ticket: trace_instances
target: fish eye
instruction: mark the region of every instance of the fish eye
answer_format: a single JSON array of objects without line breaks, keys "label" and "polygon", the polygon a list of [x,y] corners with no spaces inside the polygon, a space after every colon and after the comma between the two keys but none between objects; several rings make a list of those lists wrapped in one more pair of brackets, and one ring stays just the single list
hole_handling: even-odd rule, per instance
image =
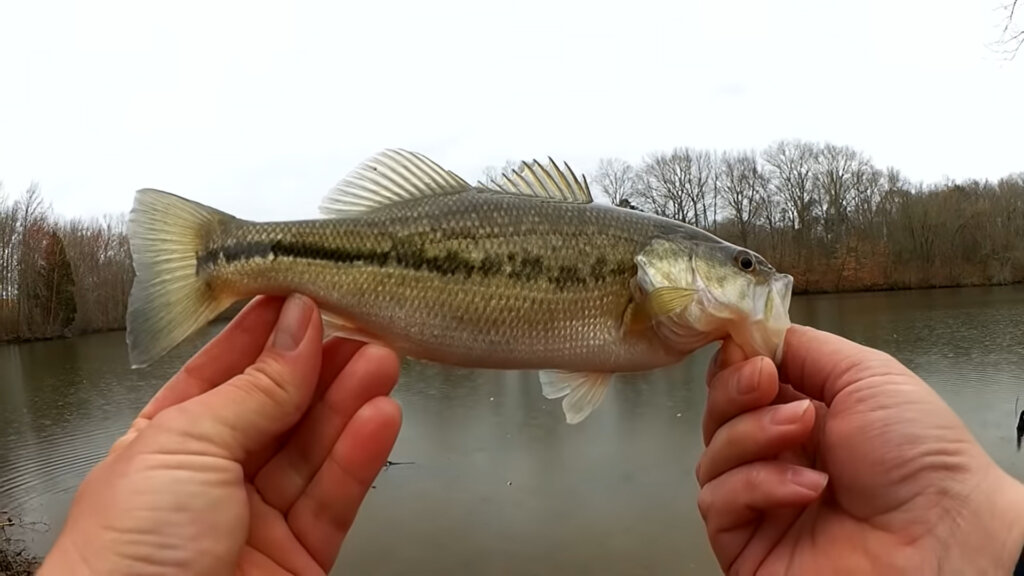
[{"label": "fish eye", "polygon": [[736,257],[736,262],[741,269],[748,272],[754,270],[756,264],[751,254],[745,251],[738,251]]}]

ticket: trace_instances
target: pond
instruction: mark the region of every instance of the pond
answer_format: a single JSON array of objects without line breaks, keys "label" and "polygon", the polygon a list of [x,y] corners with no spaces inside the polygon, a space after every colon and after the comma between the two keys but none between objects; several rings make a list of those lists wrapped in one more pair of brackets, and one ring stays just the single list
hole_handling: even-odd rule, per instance
[{"label": "pond", "polygon": [[[705,396],[704,375],[715,344],[674,367],[630,378],[612,387],[601,406],[579,426],[565,425],[559,402],[543,399],[535,373],[458,370],[406,361],[394,396],[404,407],[404,425],[391,459],[410,463],[382,470],[342,551],[334,574],[543,574],[563,572],[601,574],[718,573],[695,503],[697,487],[692,473],[701,449],[700,425]],[[0,346],[0,509],[51,526],[18,534],[36,554],[48,550],[79,482],[153,394],[181,363],[224,324],[217,324],[146,370],[128,370],[123,332],[106,333],[59,341]],[[1016,448],[1014,403],[1024,386],[1024,286],[799,296],[792,301],[793,321],[826,329],[891,353],[921,375],[949,402],[996,461],[1013,475],[1024,479],[1024,456]]]}]

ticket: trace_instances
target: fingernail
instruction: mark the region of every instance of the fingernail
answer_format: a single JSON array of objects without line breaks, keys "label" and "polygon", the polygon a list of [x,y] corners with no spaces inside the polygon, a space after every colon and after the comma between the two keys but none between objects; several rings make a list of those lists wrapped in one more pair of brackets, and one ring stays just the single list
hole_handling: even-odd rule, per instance
[{"label": "fingernail", "polygon": [[819,471],[807,468],[794,466],[789,468],[787,475],[787,479],[793,484],[808,491],[816,493],[820,492],[828,480],[828,475]]},{"label": "fingernail", "polygon": [[747,375],[742,371],[733,378],[732,387],[735,396],[743,396],[751,394],[756,391],[758,383],[758,378]]},{"label": "fingernail", "polygon": [[295,350],[303,339],[311,318],[310,312],[311,308],[306,298],[293,293],[286,301],[277,323],[273,340],[273,347],[278,350],[286,352]]},{"label": "fingernail", "polygon": [[810,401],[807,399],[797,401],[778,406],[774,408],[770,414],[770,423],[777,425],[787,425],[795,423],[799,420],[810,406]]}]

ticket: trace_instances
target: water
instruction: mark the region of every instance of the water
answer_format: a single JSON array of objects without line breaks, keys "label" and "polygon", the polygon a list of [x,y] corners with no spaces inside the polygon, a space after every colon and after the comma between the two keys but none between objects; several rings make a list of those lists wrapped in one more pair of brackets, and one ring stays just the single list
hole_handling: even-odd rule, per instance
[{"label": "water", "polygon": [[[684,363],[611,388],[602,406],[580,425],[566,426],[558,402],[543,399],[534,374],[452,370],[406,362],[395,396],[404,408],[404,425],[391,460],[415,463],[382,470],[339,557],[335,574],[568,573],[618,574],[718,573],[696,508],[693,470],[701,449],[700,420],[705,399],[704,374],[713,348],[708,347]],[[135,372],[127,369],[122,333],[101,334],[68,340],[0,347],[0,507],[53,527],[23,534],[35,553],[46,553],[78,484],[160,385],[220,326],[211,326],[198,338],[149,369]],[[923,376],[950,403],[993,457],[1010,473],[1024,480],[1024,452],[1016,452],[1014,401],[1024,389],[1024,286],[796,297],[793,302],[792,318],[888,351]]]}]

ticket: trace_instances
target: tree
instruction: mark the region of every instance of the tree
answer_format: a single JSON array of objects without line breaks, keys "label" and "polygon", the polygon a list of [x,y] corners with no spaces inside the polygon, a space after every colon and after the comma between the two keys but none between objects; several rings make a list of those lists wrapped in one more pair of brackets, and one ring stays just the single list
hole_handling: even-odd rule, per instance
[{"label": "tree", "polygon": [[719,166],[722,197],[732,216],[737,227],[740,242],[746,246],[749,242],[753,227],[767,206],[767,193],[769,185],[766,174],[761,168],[757,155],[753,152],[730,152],[722,155]]},{"label": "tree", "polygon": [[504,164],[501,168],[491,165],[484,167],[482,173],[481,182],[486,185],[491,183],[493,181],[501,181],[503,174],[510,174],[518,170],[521,166],[523,162],[509,159]]},{"label": "tree", "polygon": [[809,233],[814,224],[813,219],[817,204],[817,195],[815,187],[814,169],[818,158],[818,148],[812,143],[797,141],[778,141],[763,152],[763,159],[768,168],[770,178],[776,195],[781,198],[797,230],[801,231],[802,237],[809,238]]},{"label": "tree", "polygon": [[1002,31],[1002,38],[1000,43],[1005,47],[1003,51],[1012,59],[1024,44],[1024,28],[1015,27],[1015,18],[1017,14],[1018,0],[1012,0],[1012,3],[1002,6],[1006,13],[1005,22]]},{"label": "tree", "polygon": [[36,273],[38,278],[33,296],[33,306],[39,315],[42,335],[49,336],[66,333],[73,323],[77,310],[74,288],[75,284],[71,266],[67,256],[63,240],[55,230],[50,229],[40,250],[42,258],[39,269]]},{"label": "tree", "polygon": [[638,204],[647,211],[669,218],[701,227],[712,227],[714,220],[716,198],[713,184],[714,160],[711,152],[684,148],[676,148],[669,152],[650,153],[643,161],[636,174],[635,196]]},{"label": "tree", "polygon": [[637,183],[635,170],[631,164],[619,158],[603,158],[598,161],[592,180],[596,188],[609,199],[612,204],[621,207],[632,206],[631,199],[635,196]]}]

